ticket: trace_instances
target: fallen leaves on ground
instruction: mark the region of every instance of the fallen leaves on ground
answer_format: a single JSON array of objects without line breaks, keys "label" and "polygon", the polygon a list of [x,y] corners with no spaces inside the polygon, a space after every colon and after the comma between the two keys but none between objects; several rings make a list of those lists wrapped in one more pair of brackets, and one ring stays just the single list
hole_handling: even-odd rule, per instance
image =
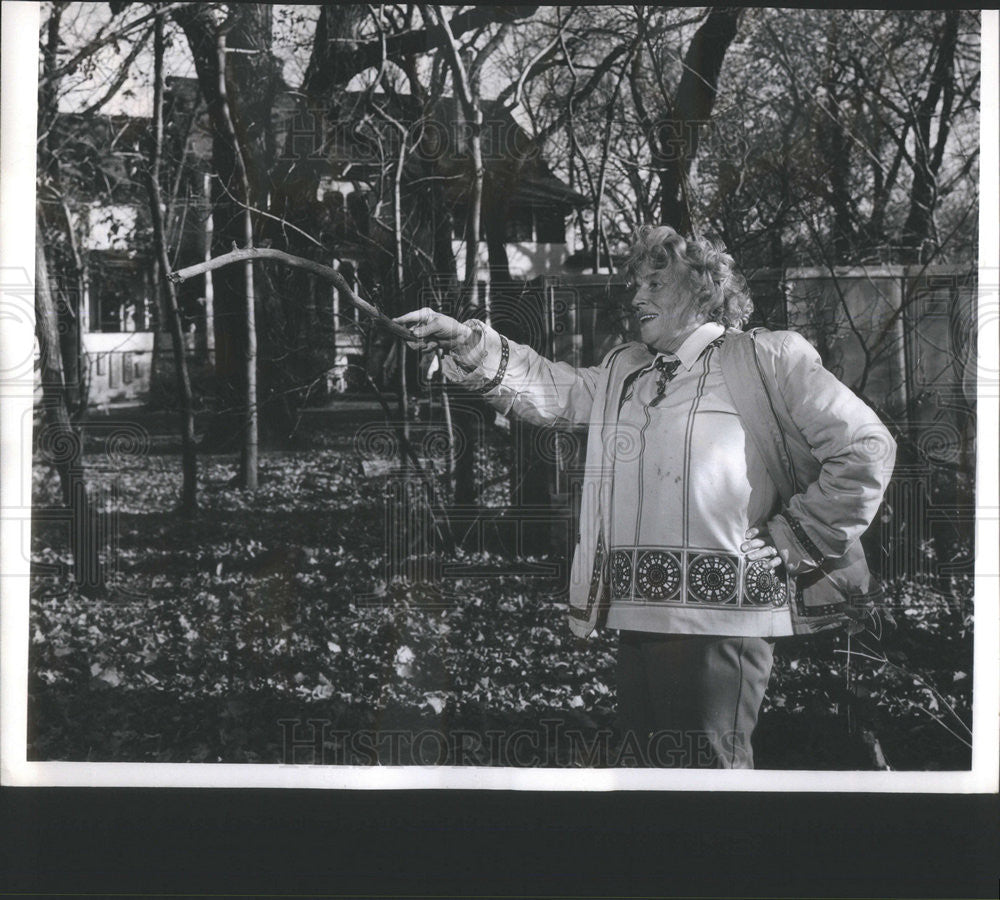
[{"label": "fallen leaves on ground", "polygon": [[[260,489],[252,496],[231,487],[237,466],[231,457],[202,457],[201,511],[189,522],[174,510],[181,491],[179,460],[171,455],[86,459],[91,486],[113,512],[117,536],[112,562],[114,590],[107,599],[83,598],[66,573],[69,559],[58,524],[37,522],[34,530],[30,670],[31,759],[269,762],[294,761],[383,763],[400,762],[559,765],[601,758],[586,741],[614,727],[614,635],[606,632],[586,642],[572,639],[564,620],[562,586],[552,578],[506,572],[497,553],[460,554],[447,562],[473,565],[486,574],[449,579],[394,579],[386,569],[386,478],[364,478],[349,440],[310,451],[263,453]],[[821,636],[778,644],[775,668],[758,731],[758,765],[767,768],[849,768],[866,766],[844,711],[876,721],[886,752],[896,768],[964,768],[970,763],[967,749],[927,712],[947,722],[949,706],[958,718],[971,722],[971,583],[955,583],[947,595],[934,585],[911,580],[889,587],[899,624],[890,645],[908,658],[907,666],[853,658],[855,689],[845,696],[844,637]],[[50,467],[35,469],[34,503],[56,504],[59,486]],[[490,736],[519,731],[536,736],[534,754],[512,760],[509,745]],[[480,459],[498,501],[502,452],[494,448]],[[410,737],[375,748],[358,746],[352,735],[398,733]],[[440,557],[411,560],[416,571],[445,563]],[[451,736],[445,749],[431,747],[431,734]],[[910,668],[921,671],[925,683],[912,683]]]}]

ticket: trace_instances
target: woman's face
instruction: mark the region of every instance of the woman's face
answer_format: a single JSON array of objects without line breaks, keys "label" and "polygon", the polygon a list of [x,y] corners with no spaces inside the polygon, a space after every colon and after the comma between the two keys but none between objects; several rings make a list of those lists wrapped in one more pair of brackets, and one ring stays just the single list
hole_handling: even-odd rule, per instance
[{"label": "woman's face", "polygon": [[656,352],[673,352],[705,320],[698,303],[694,275],[684,263],[672,258],[666,269],[654,269],[646,263],[641,266],[636,275],[635,282],[636,289],[631,306],[639,327],[640,339]]}]

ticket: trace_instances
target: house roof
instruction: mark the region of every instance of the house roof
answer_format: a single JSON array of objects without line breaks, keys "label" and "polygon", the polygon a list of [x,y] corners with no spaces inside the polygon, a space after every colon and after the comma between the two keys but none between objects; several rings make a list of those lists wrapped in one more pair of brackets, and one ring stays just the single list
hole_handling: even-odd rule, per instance
[{"label": "house roof", "polygon": [[[398,128],[376,113],[367,115],[364,128],[357,128],[358,115],[370,101],[407,128],[407,142],[413,147],[407,153],[405,166],[410,183],[432,174],[443,179],[445,194],[452,203],[463,203],[468,193],[469,139],[470,126],[456,97],[443,97],[435,101],[428,115],[412,95],[351,92],[343,100],[340,117],[328,119],[326,132],[330,150],[326,161],[346,178],[365,181],[373,180],[396,156],[400,138]],[[486,179],[494,182],[499,190],[508,192],[516,202],[531,205],[557,205],[567,209],[587,205],[588,198],[572,189],[554,174],[523,128],[517,124],[506,107],[494,100],[483,100],[482,150]]]},{"label": "house roof", "polygon": [[[407,140],[413,147],[406,159],[408,181],[412,184],[427,176],[442,178],[446,199],[457,206],[465,203],[469,187],[468,124],[456,97],[438,98],[427,115],[413,96],[350,92],[342,99],[340,116],[326,121],[327,154],[315,159],[305,153],[301,165],[316,166],[325,174],[366,182],[374,181],[394,157],[399,138],[398,129],[376,114],[367,115],[365,128],[357,128],[357,114],[371,101],[407,126]],[[588,199],[558,178],[502,102],[483,99],[482,148],[487,181],[494,190],[523,205],[562,207],[564,211],[588,204]],[[124,199],[135,190],[135,177],[128,159],[141,156],[149,120],[137,117],[63,114],[56,125],[71,145],[79,145],[78,152],[70,152],[74,163],[89,177],[95,195],[121,192]],[[166,141],[183,142],[187,147],[184,157],[188,165],[201,170],[210,165],[212,144],[207,118],[196,79],[170,76],[167,80]],[[274,112],[279,144],[287,138],[291,129],[299,127],[291,110],[297,109],[291,90],[279,93]],[[179,142],[174,155],[181,158]]]}]

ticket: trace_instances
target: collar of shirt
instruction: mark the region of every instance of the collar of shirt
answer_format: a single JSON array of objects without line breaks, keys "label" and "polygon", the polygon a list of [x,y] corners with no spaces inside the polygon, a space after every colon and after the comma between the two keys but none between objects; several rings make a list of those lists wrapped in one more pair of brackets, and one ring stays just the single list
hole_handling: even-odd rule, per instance
[{"label": "collar of shirt", "polygon": [[656,359],[661,357],[670,360],[678,359],[685,370],[690,370],[708,345],[725,332],[725,326],[716,322],[709,322],[701,325],[687,337],[675,353],[656,353],[654,357],[654,364]]}]

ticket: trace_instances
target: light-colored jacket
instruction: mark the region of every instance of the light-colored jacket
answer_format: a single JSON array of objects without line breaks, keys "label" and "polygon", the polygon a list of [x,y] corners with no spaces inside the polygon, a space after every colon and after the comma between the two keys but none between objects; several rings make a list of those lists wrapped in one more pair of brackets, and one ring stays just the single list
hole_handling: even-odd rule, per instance
[{"label": "light-colored jacket", "polygon": [[[794,331],[757,332],[757,356],[765,382],[777,388],[770,402],[797,483],[793,497],[765,525],[792,575],[816,569],[824,560],[844,557],[873,520],[891,475],[896,443],[872,410],[822,365],[818,352]],[[654,354],[643,344],[634,341],[614,348],[597,367],[576,368],[566,363],[548,361],[527,346],[508,341],[488,326],[477,323],[483,334],[475,348],[461,356],[446,357],[443,368],[447,378],[484,391],[484,396],[497,410],[543,426],[588,426],[588,435],[578,539],[570,574],[570,625],[575,634],[588,635],[595,627],[608,586],[606,536],[609,532],[612,472],[620,395],[628,375],[648,365]],[[746,340],[750,336],[730,329],[725,342]],[[737,405],[742,416],[760,413]],[[863,589],[867,570],[856,575]]]}]

